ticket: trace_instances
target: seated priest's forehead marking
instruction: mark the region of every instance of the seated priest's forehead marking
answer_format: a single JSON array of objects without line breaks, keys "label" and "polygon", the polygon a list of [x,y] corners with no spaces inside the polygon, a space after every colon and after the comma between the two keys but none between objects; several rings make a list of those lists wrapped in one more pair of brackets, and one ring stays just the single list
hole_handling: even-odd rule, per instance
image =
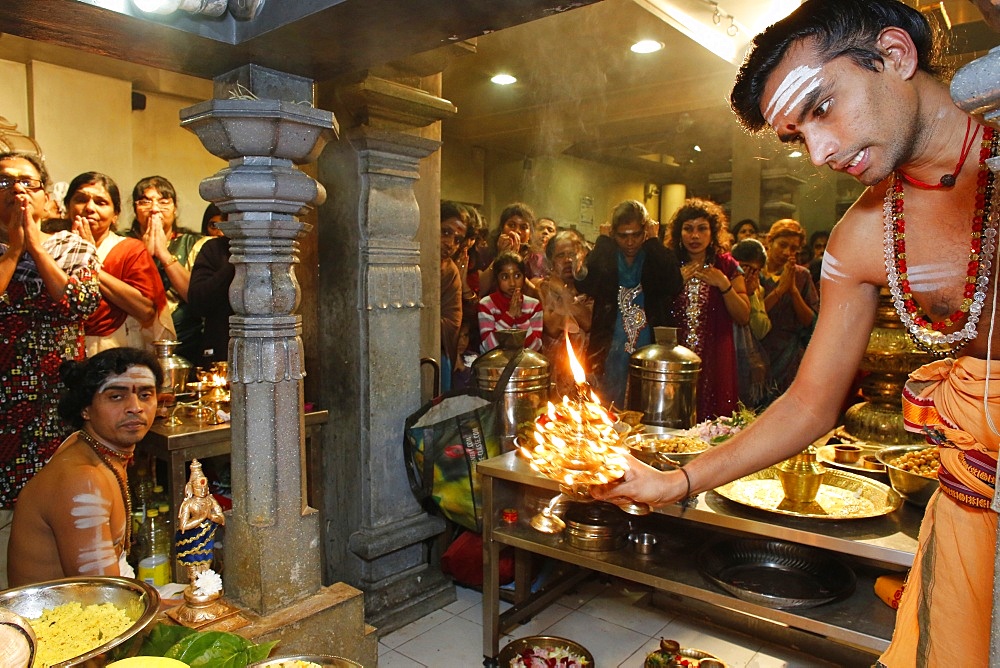
[{"label": "seated priest's forehead marking", "polygon": [[135,365],[130,367],[123,374],[114,374],[107,377],[102,385],[98,388],[98,393],[104,392],[110,387],[122,387],[132,389],[156,386],[155,376],[149,368],[143,365]]}]

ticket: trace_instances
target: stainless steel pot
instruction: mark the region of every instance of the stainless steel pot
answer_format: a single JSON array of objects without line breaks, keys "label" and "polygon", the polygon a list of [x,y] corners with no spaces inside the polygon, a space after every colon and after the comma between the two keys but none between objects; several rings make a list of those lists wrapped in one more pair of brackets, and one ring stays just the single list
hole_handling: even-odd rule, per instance
[{"label": "stainless steel pot", "polygon": [[607,551],[620,549],[625,546],[630,529],[628,518],[615,505],[605,502],[575,503],[569,505],[563,517],[566,524],[565,535],[566,542],[571,546],[581,550]]},{"label": "stainless steel pot", "polygon": [[192,366],[191,362],[173,352],[182,342],[174,340],[156,340],[152,344],[163,373],[163,383],[159,391],[164,394],[173,395],[185,393]]},{"label": "stainless steel pot", "polygon": [[701,358],[691,350],[678,344],[676,327],[656,327],[655,331],[656,343],[639,349],[631,356],[626,389],[625,409],[643,412],[643,423],[663,427],[682,429],[693,427],[697,420],[697,400],[696,393],[701,364]]},{"label": "stainless steel pot", "polygon": [[493,391],[508,363],[517,355],[524,351],[504,390],[500,413],[502,427],[501,444],[504,452],[515,449],[514,440],[518,433],[518,426],[524,424],[530,431],[533,420],[545,410],[549,396],[550,378],[550,366],[547,358],[536,352],[524,349],[526,332],[522,330],[501,330],[496,333],[500,346],[483,354],[473,362],[472,367],[478,387],[482,390]]}]

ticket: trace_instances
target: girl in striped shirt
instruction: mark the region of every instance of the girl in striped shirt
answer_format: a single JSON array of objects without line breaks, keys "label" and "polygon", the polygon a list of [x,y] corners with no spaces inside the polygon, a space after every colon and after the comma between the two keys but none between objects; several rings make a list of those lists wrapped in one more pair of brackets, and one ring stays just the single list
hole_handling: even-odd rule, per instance
[{"label": "girl in striped shirt", "polygon": [[482,343],[479,351],[485,352],[497,347],[496,330],[515,329],[527,330],[525,348],[540,352],[542,345],[543,311],[539,300],[523,295],[523,289],[525,281],[525,263],[519,256],[511,252],[503,252],[493,261],[492,270],[497,281],[498,289],[480,300],[478,311],[479,326]]}]

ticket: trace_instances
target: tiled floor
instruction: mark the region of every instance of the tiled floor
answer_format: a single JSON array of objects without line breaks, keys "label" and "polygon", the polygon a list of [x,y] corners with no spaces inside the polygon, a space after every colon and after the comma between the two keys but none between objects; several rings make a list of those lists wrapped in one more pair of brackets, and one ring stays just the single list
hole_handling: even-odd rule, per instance
[{"label": "tiled floor", "polygon": [[[760,643],[745,635],[723,631],[717,627],[697,624],[648,605],[649,589],[633,583],[615,580],[604,582],[594,579],[585,582],[501,641],[501,647],[514,638],[545,633],[573,639],[587,647],[594,655],[597,668],[642,668],[646,654],[658,648],[661,636],[676,640],[684,647],[697,648],[716,655],[732,668],[775,668],[787,666],[797,668],[827,668],[833,665],[799,653]],[[482,594],[459,586],[457,601],[448,606],[381,638],[379,645],[379,668],[475,668],[482,665]]]}]

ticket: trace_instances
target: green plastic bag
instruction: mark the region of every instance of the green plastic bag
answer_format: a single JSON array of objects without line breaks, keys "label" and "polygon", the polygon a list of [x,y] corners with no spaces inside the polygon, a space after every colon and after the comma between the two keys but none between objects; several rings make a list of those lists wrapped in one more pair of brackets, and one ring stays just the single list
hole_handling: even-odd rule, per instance
[{"label": "green plastic bag", "polygon": [[502,427],[500,409],[507,384],[521,358],[520,353],[510,360],[492,391],[471,390],[448,393],[435,398],[406,419],[404,431],[404,450],[408,476],[413,494],[430,510],[436,508],[448,519],[471,530],[480,531],[482,524],[481,496],[478,476],[475,472],[476,463],[501,454],[500,435]]}]

